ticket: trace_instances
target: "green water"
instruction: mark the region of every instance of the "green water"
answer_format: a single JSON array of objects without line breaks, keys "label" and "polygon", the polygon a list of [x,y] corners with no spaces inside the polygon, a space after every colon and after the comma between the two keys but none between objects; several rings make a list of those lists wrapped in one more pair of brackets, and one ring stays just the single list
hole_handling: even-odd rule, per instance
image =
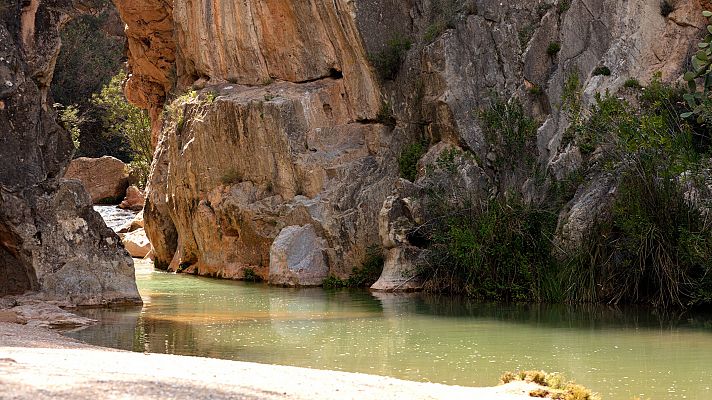
[{"label": "green water", "polygon": [[605,399],[712,399],[712,317],[695,314],[657,315],[649,311],[595,307],[482,305],[459,300],[421,295],[372,294],[366,291],[326,291],[319,289],[291,290],[256,284],[215,280],[145,270],[136,277],[145,303],[142,308],[119,310],[84,310],[87,314],[101,320],[101,324],[68,335],[90,343],[129,350],[200,356],[386,375],[411,380],[478,386],[494,386],[503,370],[540,369],[560,372],[601,393]]}]

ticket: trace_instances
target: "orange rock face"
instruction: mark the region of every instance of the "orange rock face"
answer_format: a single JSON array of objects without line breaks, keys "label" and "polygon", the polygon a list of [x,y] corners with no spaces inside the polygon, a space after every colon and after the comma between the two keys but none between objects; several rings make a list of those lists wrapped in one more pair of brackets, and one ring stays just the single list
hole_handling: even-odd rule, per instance
[{"label": "orange rock face", "polygon": [[114,2],[126,26],[125,32],[128,40],[128,51],[130,75],[125,85],[125,93],[128,100],[141,108],[149,110],[152,121],[152,130],[155,144],[161,127],[160,114],[164,103],[173,83],[172,77],[174,69],[176,47],[173,35],[173,16],[172,2],[156,0],[115,0]]},{"label": "orange rock face", "polygon": [[100,202],[123,197],[128,186],[128,176],[125,163],[113,157],[106,156],[99,158],[89,158],[83,157],[72,160],[65,175],[66,179],[76,179],[82,182],[83,185],[90,195],[95,204]]}]

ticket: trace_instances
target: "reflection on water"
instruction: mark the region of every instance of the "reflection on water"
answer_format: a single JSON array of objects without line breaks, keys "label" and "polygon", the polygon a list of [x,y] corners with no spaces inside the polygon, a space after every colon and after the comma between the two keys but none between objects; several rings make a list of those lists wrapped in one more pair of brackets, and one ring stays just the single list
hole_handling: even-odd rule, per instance
[{"label": "reflection on water", "polygon": [[85,310],[90,316],[101,319],[102,324],[68,335],[90,343],[130,350],[189,355],[387,375],[405,379],[463,385],[492,386],[503,370],[542,369],[561,372],[603,394],[606,399],[630,399],[635,396],[648,399],[712,399],[712,317],[700,315],[657,315],[648,311],[594,307],[482,305],[443,297],[370,293],[365,291],[326,291],[319,289],[285,289],[256,284],[215,280],[155,272],[143,272],[136,276],[145,304],[142,308],[115,310]]}]

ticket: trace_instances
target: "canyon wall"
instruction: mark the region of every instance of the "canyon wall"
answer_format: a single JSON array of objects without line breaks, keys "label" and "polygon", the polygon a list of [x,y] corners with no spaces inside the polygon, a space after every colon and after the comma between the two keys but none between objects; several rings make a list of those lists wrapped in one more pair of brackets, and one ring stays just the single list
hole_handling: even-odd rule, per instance
[{"label": "canyon wall", "polygon": [[134,278],[133,263],[116,236],[93,210],[91,200],[79,182],[61,179],[73,154],[73,145],[69,133],[57,125],[48,94],[55,62],[60,46],[59,29],[77,10],[69,1],[4,1],[0,7],[0,133],[0,280],[0,295],[19,294],[29,291],[38,292],[41,297],[83,305],[93,305],[140,302]]},{"label": "canyon wall", "polygon": [[[475,197],[488,198],[513,189],[529,200],[539,198],[543,187],[525,159],[509,158],[486,138],[477,112],[499,98],[518,98],[539,123],[534,161],[550,175],[547,180],[562,179],[582,163],[580,149],[562,139],[569,122],[561,107],[565,84],[573,76],[580,82],[584,103],[589,104],[595,92],[616,91],[631,77],[646,83],[657,70],[666,82],[679,79],[691,48],[706,26],[700,11],[709,4],[697,0],[657,2],[642,0],[519,0],[515,1],[473,0],[242,1],[149,1],[115,0],[127,27],[132,75],[125,90],[131,101],[152,111],[158,142],[146,207],[146,227],[159,267],[237,279],[253,273],[280,284],[311,284],[303,260],[323,259],[329,273],[343,278],[361,263],[369,246],[386,246],[386,277],[378,286],[387,290],[411,281],[400,269],[418,254],[413,243],[397,232],[400,218],[417,224],[418,205],[412,200],[430,189],[458,187]],[[561,217],[560,235],[572,240],[595,215],[593,204],[609,193],[605,179],[593,179],[570,204]],[[399,177],[397,157],[409,144],[427,141],[428,152],[420,160],[414,184]],[[443,154],[452,166],[442,168]],[[604,68],[610,73],[594,74],[594,70]]]}]

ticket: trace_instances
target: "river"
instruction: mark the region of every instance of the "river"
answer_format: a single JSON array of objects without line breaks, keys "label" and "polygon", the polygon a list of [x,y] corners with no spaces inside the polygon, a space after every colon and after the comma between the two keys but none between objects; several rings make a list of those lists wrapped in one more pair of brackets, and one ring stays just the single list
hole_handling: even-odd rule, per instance
[{"label": "river", "polygon": [[[539,369],[560,372],[602,394],[604,399],[712,399],[712,315],[685,313],[662,314],[649,309],[613,308],[598,306],[512,305],[477,304],[466,300],[420,294],[395,295],[356,290],[286,289],[261,284],[217,280],[154,271],[149,264],[137,264],[137,283],[145,303],[143,307],[116,310],[96,309],[81,312],[100,320],[100,324],[67,335],[93,344],[136,351],[188,355],[386,375],[404,379],[470,386],[492,386],[504,370]],[[190,375],[190,371],[176,371],[177,377]]]}]

